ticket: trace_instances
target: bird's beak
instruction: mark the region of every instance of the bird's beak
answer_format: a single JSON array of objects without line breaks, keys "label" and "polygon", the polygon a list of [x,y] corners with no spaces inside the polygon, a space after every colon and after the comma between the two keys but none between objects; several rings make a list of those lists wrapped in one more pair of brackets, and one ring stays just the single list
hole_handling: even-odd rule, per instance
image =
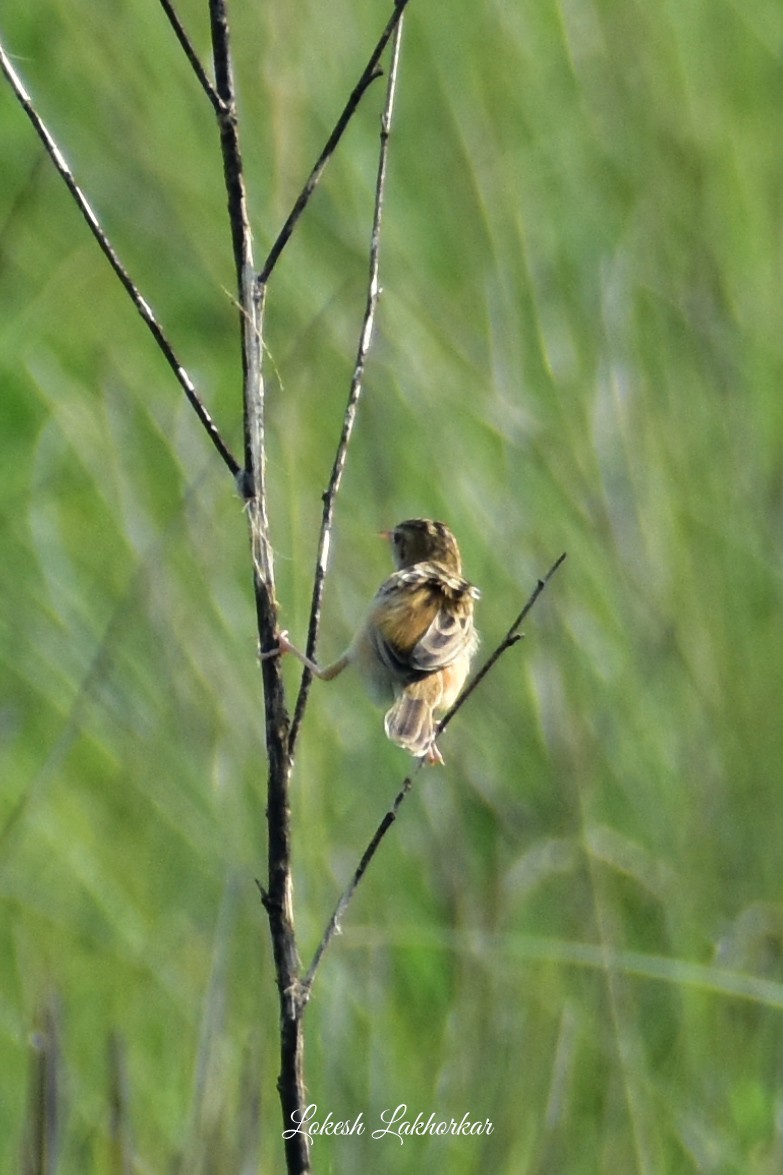
[{"label": "bird's beak", "polygon": [[378,537],[387,540],[391,540],[393,533],[391,530],[383,530],[378,533]]}]

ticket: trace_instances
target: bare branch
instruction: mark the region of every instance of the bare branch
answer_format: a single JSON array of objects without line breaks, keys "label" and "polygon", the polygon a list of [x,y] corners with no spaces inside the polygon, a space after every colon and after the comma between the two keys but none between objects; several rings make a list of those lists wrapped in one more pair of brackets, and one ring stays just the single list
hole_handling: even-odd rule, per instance
[{"label": "bare branch", "polygon": [[[209,4],[216,86],[219,103],[217,112],[236,276],[240,331],[242,342],[243,386],[245,417],[245,475],[244,496],[249,499],[260,495],[264,513],[263,485],[257,483],[264,466],[263,431],[263,385],[261,371],[261,345],[263,292],[255,290],[253,250],[242,159],[239,141],[236,104],[227,12],[225,0],[211,0]],[[265,571],[271,574],[271,557],[265,557]],[[254,438],[254,423],[258,432]]]},{"label": "bare branch", "polygon": [[207,75],[201,62],[173,5],[170,0],[160,0],[161,5],[186,56],[196,76],[199,83],[219,116],[223,111],[222,102],[215,88]]},{"label": "bare branch", "polygon": [[[385,103],[381,120],[380,143],[369,259],[369,277],[365,311],[359,338],[356,360],[339,440],[328,486],[323,496],[323,507],[312,594],[306,655],[314,661],[320,623],[321,610],[337,493],[340,487],[347,457],[347,453],[363,388],[364,370],[373,335],[376,309],[381,290],[379,276],[380,240],[388,162],[388,148],[398,71],[403,21],[400,15],[394,34]],[[304,668],[292,722],[290,746],[292,755],[303,718],[312,679],[311,670]]]},{"label": "bare branch", "polygon": [[335,935],[341,933],[341,920],[352,898],[383,838],[396,819],[399,808],[409,793],[424,762],[421,758],[404,781],[390,808],[385,814],[366,849],[349,883],[340,898],[315,953],[311,964],[300,986],[300,1001],[303,1009],[309,1000],[315,976],[324,954]]},{"label": "bare branch", "polygon": [[380,74],[378,63],[388,42],[401,19],[408,0],[395,0],[394,10],[365,68],[349,98],[308,179],[271,249],[258,278],[260,284],[266,284],[276,263],[314,191],[328,162],[368,87]]},{"label": "bare branch", "polygon": [[176,356],[152,310],[125,269],[102,227],[97,216],[75,179],[62,152],[33,105],[32,100],[0,43],[0,66],[13,89],[17,99],[27,115],[51,160],[67,187],[94,237],[154,338],[213,444],[230,472],[236,477],[239,472],[239,465],[225,442],[201,399],[191,378]]},{"label": "bare branch", "polygon": [[[216,88],[220,100],[219,127],[237,280],[242,343],[245,438],[244,492],[249,522],[258,633],[262,650],[274,642],[277,619],[272,548],[268,536],[265,477],[264,385],[262,367],[262,331],[266,285],[255,280],[252,242],[238,129],[226,0],[209,0]],[[301,965],[296,944],[293,907],[292,848],[289,789],[292,762],[289,747],[289,724],[279,657],[262,660],[268,769],[267,786],[268,884],[261,897],[269,919],[280,1008],[280,1073],[277,1081],[283,1119],[286,1162],[289,1175],[303,1175],[310,1171],[310,1139],[306,1131],[291,1130],[293,1124],[302,1120],[307,1105],[303,1069],[302,1007],[299,995]]]},{"label": "bare branch", "polygon": [[[341,921],[352,898],[383,838],[396,819],[399,809],[411,790],[415,779],[424,762],[421,758],[404,782],[391,807],[385,814],[367,847],[348,885],[341,896],[314,955],[313,960],[300,986],[300,1000],[303,1009],[309,1000],[316,974],[326,950],[334,937],[341,929]],[[487,659],[482,667],[438,725],[436,735],[440,734],[468,698],[497,662],[502,654],[520,639],[519,628],[552,577],[567,557],[564,552],[552,566],[544,577],[539,580],[521,611],[498,646]]]},{"label": "bare branch", "polygon": [[558,558],[543,578],[538,580],[534,589],[521,611],[510,627],[506,635],[458,697],[450,709],[436,725],[436,738],[440,735],[503,654],[521,639],[520,628],[525,619],[553,576],[567,557],[565,551]]}]

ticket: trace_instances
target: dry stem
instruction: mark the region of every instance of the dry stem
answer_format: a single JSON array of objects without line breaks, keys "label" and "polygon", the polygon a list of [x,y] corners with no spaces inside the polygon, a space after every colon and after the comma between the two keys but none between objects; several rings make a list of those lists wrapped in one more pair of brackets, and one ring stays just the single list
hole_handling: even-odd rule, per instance
[{"label": "dry stem", "polygon": [[60,148],[35,108],[29,95],[4,49],[0,43],[0,66],[47,153],[64,182],[94,237],[154,338],[213,445],[234,477],[239,473],[239,465],[218,430],[197,391],[193,381],[179,360],[154,313],[125,268],[101,225],[95,212],[74,177]]}]

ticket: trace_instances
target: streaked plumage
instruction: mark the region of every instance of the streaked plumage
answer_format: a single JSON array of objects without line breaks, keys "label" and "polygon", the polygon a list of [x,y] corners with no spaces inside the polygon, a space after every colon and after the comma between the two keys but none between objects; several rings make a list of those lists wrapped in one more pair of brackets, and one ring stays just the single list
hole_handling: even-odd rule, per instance
[{"label": "streaked plumage", "polygon": [[397,570],[382,583],[371,604],[366,619],[345,654],[323,670],[311,663],[282,636],[280,649],[293,652],[324,680],[335,678],[348,664],[355,663],[372,697],[381,704],[391,705],[385,716],[386,736],[416,757],[426,755],[430,762],[443,762],[434,740],[435,716],[444,713],[455,701],[465,681],[479,640],[473,624],[473,601],[479,597],[479,590],[462,577],[459,548],[450,530],[441,522],[425,519],[409,519],[388,533]]}]

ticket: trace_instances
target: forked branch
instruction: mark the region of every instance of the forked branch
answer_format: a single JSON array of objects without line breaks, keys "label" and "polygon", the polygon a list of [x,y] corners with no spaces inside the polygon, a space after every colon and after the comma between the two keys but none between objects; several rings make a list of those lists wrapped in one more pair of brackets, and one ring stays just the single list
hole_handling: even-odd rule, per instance
[{"label": "forked branch", "polygon": [[395,0],[394,10],[367,64],[351,94],[306,182],[276,239],[262,268],[258,280],[261,285],[266,284],[275,265],[313,193],[326,166],[368,87],[380,75],[379,61],[392,35],[400,22],[408,0]]},{"label": "forked branch", "polygon": [[[397,80],[402,19],[407,0],[394,0],[393,13],[260,271],[256,273],[238,129],[226,0],[209,0],[215,82],[210,81],[170,0],[159,0],[218,120],[236,275],[242,362],[244,409],[244,461],[241,467],[221,436],[150,307],[130,277],[0,43],[0,65],[17,98],[103,252],[169,364],[216,450],[241,487],[249,520],[258,633],[262,650],[276,644],[277,616],[272,548],[269,542],[266,507],[263,356],[263,318],[267,282],[363,96],[380,73],[379,59],[394,38],[381,129],[369,262],[367,295],[353,374],[330,479],[325,492],[310,612],[307,655],[315,656],[335,508],[362,392],[365,367],[372,340],[380,290],[379,267],[380,238],[388,160],[388,141]],[[294,930],[289,785],[294,748],[306,707],[310,682],[308,670],[302,678],[292,724],[288,718],[279,657],[262,660],[267,752],[268,881],[261,897],[269,918],[280,1004],[280,1072],[278,1086],[285,1125],[301,1118],[307,1104],[303,1073],[303,1017],[320,964],[364,875],[418,776],[421,760],[413,767],[377,828],[335,908],[306,974],[302,975]],[[437,727],[441,733],[505,651],[520,639],[520,626],[562,561],[563,554],[536,586],[509,631]],[[286,1137],[286,1162],[289,1175],[309,1173],[309,1137],[297,1130]]]},{"label": "forked branch", "polygon": [[222,101],[218,93],[208,76],[200,60],[179,16],[170,0],[160,0],[161,6],[190,64],[199,83],[213,106],[216,114],[220,116],[222,112]]}]

